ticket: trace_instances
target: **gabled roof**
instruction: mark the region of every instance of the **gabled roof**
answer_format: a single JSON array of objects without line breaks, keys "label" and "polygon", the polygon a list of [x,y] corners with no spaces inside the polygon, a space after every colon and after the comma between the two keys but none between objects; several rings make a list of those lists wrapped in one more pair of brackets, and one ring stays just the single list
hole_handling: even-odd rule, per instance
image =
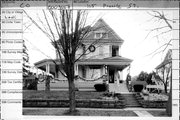
[{"label": "gabled roof", "polygon": [[154,69],[159,69],[168,64],[172,61],[172,50],[170,49],[169,48],[168,52],[167,52],[165,57],[162,63],[161,63]]},{"label": "gabled roof", "polygon": [[98,40],[94,38],[96,32],[101,31],[106,32],[104,33],[108,33],[108,38],[103,38],[98,41],[98,42],[103,43],[117,43],[121,44],[125,41],[117,35],[114,31],[103,19],[99,19],[92,28],[92,32],[88,33],[90,34],[88,35],[87,36],[83,41],[85,43],[92,43],[92,41],[96,40]]}]

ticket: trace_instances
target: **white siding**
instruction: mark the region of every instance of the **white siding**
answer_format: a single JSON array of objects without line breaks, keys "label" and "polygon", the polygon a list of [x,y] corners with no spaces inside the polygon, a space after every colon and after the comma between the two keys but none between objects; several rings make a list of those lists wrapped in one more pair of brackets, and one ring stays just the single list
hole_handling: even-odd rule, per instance
[{"label": "white siding", "polygon": [[110,53],[111,55],[110,50],[110,49],[109,45],[104,45],[103,48],[103,56],[104,58],[109,57],[110,57]]},{"label": "white siding", "polygon": [[83,48],[82,47],[80,48],[76,51],[76,58],[78,58],[83,52]]}]

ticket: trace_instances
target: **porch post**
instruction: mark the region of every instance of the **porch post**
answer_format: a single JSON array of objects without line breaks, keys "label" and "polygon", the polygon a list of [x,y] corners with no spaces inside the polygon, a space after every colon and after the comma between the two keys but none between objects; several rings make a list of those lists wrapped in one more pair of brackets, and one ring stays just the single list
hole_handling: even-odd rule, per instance
[{"label": "porch post", "polygon": [[48,69],[50,69],[49,64],[46,64],[46,74],[50,74],[49,73],[50,70]]},{"label": "porch post", "polygon": [[120,71],[120,80],[123,80],[123,71]]},{"label": "porch post", "polygon": [[45,81],[45,89],[46,91],[50,91],[50,83],[49,70],[50,72],[49,68],[50,70],[49,63],[47,63],[46,66],[46,73],[47,75]]},{"label": "porch post", "polygon": [[36,71],[36,77],[38,77],[38,68],[35,67]]},{"label": "porch post", "polygon": [[75,75],[78,75],[78,64],[75,64],[75,68],[74,66],[75,70]]},{"label": "porch post", "polygon": [[107,78],[107,84],[109,84],[109,66],[106,66],[106,70]]},{"label": "porch post", "polygon": [[102,74],[100,75],[105,75],[106,73],[106,69],[105,65],[104,65],[101,70],[101,72]]},{"label": "porch post", "polygon": [[115,67],[114,72],[114,83],[116,84],[120,83],[117,81],[119,80],[118,77],[118,71]]}]

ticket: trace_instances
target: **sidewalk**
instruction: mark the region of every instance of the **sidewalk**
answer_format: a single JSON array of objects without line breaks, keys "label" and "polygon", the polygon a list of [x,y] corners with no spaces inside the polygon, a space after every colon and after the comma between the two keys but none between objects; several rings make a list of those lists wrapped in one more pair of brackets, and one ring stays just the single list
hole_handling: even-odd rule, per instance
[{"label": "sidewalk", "polygon": [[[79,111],[76,113],[72,115],[75,116],[115,116],[119,117],[126,116],[131,117],[129,116],[133,117],[132,116],[136,117],[138,116],[135,112],[131,111],[127,111],[122,109],[107,109],[91,108],[75,108]],[[70,115],[65,114],[69,108],[23,108],[23,115],[44,115],[48,116],[46,115],[59,116],[68,116]]]},{"label": "sidewalk", "polygon": [[154,108],[145,108],[137,107],[133,107],[131,108],[124,108],[124,110],[130,110],[137,111],[135,110],[142,111],[157,111],[155,110],[160,111],[165,111],[167,109]]},{"label": "sidewalk", "polygon": [[150,112],[144,111],[132,111],[134,112],[140,117],[152,117],[154,116],[149,113]]},{"label": "sidewalk", "polygon": [[[133,108],[117,109],[110,109],[94,108],[77,108],[77,110],[79,110],[84,116],[84,114],[88,116],[117,116],[121,117],[122,116],[130,116],[147,117],[155,117],[147,111],[150,111],[148,110],[153,111],[165,111],[165,109],[153,109],[137,108]],[[63,115],[64,112],[70,108],[23,108],[23,113],[26,115],[59,115],[59,116]]]}]

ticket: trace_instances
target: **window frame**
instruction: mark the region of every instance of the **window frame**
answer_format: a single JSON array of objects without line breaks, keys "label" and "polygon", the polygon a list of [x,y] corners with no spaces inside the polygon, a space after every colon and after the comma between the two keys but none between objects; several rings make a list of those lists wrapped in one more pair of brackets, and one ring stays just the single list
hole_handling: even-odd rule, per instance
[{"label": "window frame", "polygon": [[[108,39],[108,33],[103,31],[96,31],[94,34],[94,38],[96,39],[100,39],[100,38],[104,39]],[[103,34],[106,34],[105,38],[104,36],[103,38]],[[97,35],[98,34],[101,36],[97,37]]]}]

